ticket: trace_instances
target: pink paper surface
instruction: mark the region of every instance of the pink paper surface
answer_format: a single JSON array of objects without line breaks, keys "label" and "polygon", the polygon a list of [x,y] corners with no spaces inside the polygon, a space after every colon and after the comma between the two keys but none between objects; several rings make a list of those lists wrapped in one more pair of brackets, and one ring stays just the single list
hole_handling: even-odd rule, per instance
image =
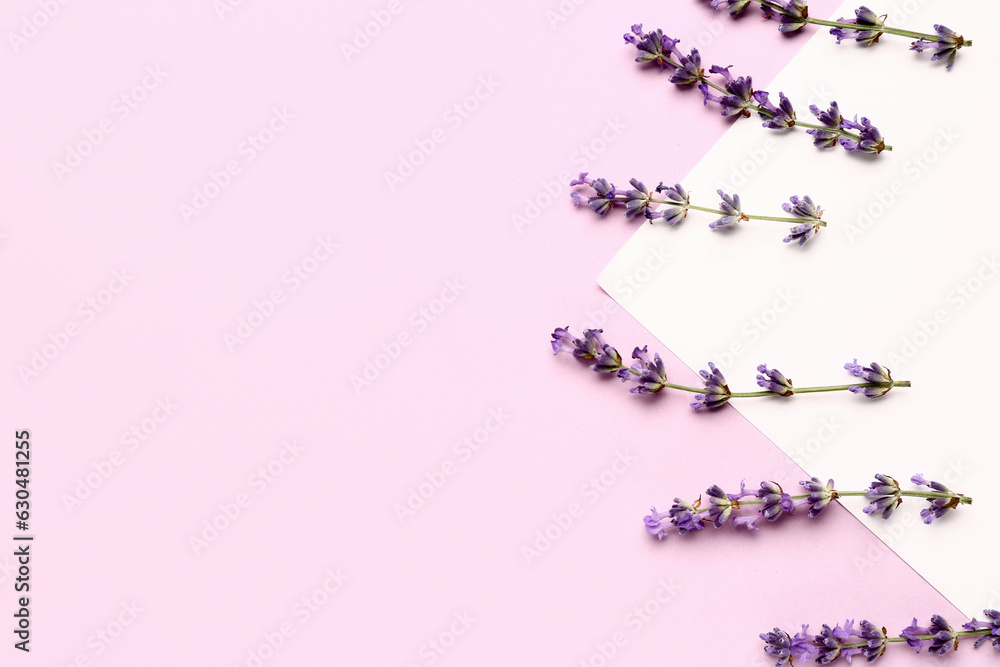
[{"label": "pink paper surface", "polygon": [[[401,0],[363,6],[204,0],[177,4],[10,2],[1,18],[7,34],[0,245],[5,325],[2,386],[8,476],[0,487],[8,522],[0,534],[0,606],[11,630],[15,608],[14,433],[31,432],[31,652],[22,654],[9,630],[1,664],[91,665],[511,665],[768,664],[758,632],[865,618],[896,629],[937,612],[960,624],[958,612],[839,506],[816,522],[788,521],[752,535],[725,530],[657,543],[643,531],[642,514],[708,487],[776,477],[794,484],[803,473],[733,410],[695,415],[677,395],[643,401],[547,347],[555,326],[601,326],[622,351],[646,342],[659,349],[677,382],[695,377],[597,288],[594,277],[634,229],[620,219],[601,221],[569,206],[567,179],[584,169],[622,183],[635,174],[680,179],[727,128],[692,92],[673,90],[657,72],[639,71],[620,37],[637,20],[699,46],[705,58],[769,81],[802,45],[753,15],[735,23],[701,3],[532,3],[424,5]],[[899,650],[883,659],[887,665],[924,664],[928,658]],[[962,665],[986,664],[993,652],[963,647]],[[816,16],[835,6],[827,0],[810,6]],[[859,485],[873,472],[858,461]]]}]

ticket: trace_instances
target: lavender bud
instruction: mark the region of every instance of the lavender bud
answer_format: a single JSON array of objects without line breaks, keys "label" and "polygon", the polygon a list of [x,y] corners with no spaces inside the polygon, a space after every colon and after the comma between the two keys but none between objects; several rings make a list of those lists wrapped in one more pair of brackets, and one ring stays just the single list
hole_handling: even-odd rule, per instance
[{"label": "lavender bud", "polygon": [[902,501],[899,486],[895,479],[887,475],[875,474],[875,480],[867,490],[867,496],[873,500],[862,511],[867,514],[873,514],[879,511],[884,519],[888,519],[894,510]]},{"label": "lavender bud", "polygon": [[700,54],[696,48],[692,48],[689,56],[685,56],[678,54],[680,65],[675,70],[669,81],[677,85],[690,85],[700,82],[704,76]]},{"label": "lavender bud", "polygon": [[882,34],[883,21],[870,9],[862,5],[859,9],[855,10],[856,18],[852,19],[839,18],[838,23],[847,23],[857,25],[857,29],[845,28],[832,28],[829,33],[836,37],[839,45],[843,39],[853,39],[864,46],[870,46],[877,43]]},{"label": "lavender bud", "polygon": [[709,502],[708,515],[713,521],[715,527],[719,528],[726,523],[732,512],[733,506],[733,502],[718,485],[712,485],[706,492],[709,498]]},{"label": "lavender bud", "polygon": [[706,390],[704,394],[695,394],[695,400],[689,405],[696,410],[707,408],[717,408],[728,402],[731,393],[721,372],[713,363],[709,362],[709,371],[701,370],[700,374],[705,384]]},{"label": "lavender bud", "polygon": [[876,398],[885,395],[892,387],[892,378],[889,370],[874,361],[869,367],[863,367],[857,364],[857,358],[855,361],[845,364],[844,368],[854,376],[864,380],[868,383],[883,383],[883,386],[865,387],[853,386],[848,389],[853,393],[859,393],[869,398]]},{"label": "lavender bud", "polygon": [[719,207],[726,215],[709,224],[709,227],[714,230],[723,229],[731,226],[741,221],[747,220],[750,218],[742,213],[739,195],[735,194],[731,196],[727,195],[722,189],[716,190],[722,200]]},{"label": "lavender bud", "polygon": [[764,127],[771,129],[783,129],[791,127],[795,125],[796,115],[791,103],[783,93],[779,93],[779,106],[775,107],[769,100],[769,94],[765,91],[758,91],[754,93],[754,98],[762,108],[766,109],[772,114],[770,117],[762,112],[758,112],[762,118],[769,118],[763,124]]},{"label": "lavender bud", "polygon": [[818,478],[814,477],[807,481],[800,481],[800,484],[809,495],[805,500],[805,503],[809,508],[808,518],[812,519],[815,518],[826,508],[830,501],[838,497],[838,495],[834,488],[834,480],[831,478],[825,486]]},{"label": "lavender bud", "polygon": [[977,621],[974,617],[971,622],[963,625],[964,629],[972,631],[987,629],[991,630],[990,635],[985,635],[977,639],[973,648],[977,648],[987,640],[991,640],[994,648],[1000,651],[1000,611],[989,609],[985,609],[984,613],[991,621]]},{"label": "lavender bud", "polygon": [[695,507],[690,503],[679,498],[675,498],[674,503],[668,512],[672,524],[677,526],[679,534],[683,535],[687,533],[701,530],[705,527],[698,514]]},{"label": "lavender bud", "polygon": [[757,375],[757,385],[780,396],[787,397],[792,396],[794,392],[791,380],[787,378],[776,369],[768,369],[766,365],[762,364],[757,367],[759,375]]},{"label": "lavender bud", "polygon": [[912,43],[910,49],[918,52],[922,52],[926,49],[937,49],[936,53],[932,56],[931,60],[934,61],[947,57],[948,60],[946,68],[950,69],[954,63],[958,49],[962,47],[965,43],[964,38],[948,28],[942,25],[934,25],[934,29],[938,34],[938,41],[932,41],[922,38]]},{"label": "lavender bud", "polygon": [[629,180],[634,189],[625,192],[626,218],[630,218],[637,215],[643,215],[649,205],[650,193],[643,183],[634,178]]},{"label": "lavender bud", "polygon": [[646,345],[642,348],[635,347],[631,357],[639,362],[632,365],[632,369],[638,372],[638,376],[623,369],[618,373],[621,380],[632,379],[639,383],[636,387],[631,387],[630,392],[642,394],[651,393],[657,393],[663,389],[667,382],[664,365],[658,353],[650,360]]}]

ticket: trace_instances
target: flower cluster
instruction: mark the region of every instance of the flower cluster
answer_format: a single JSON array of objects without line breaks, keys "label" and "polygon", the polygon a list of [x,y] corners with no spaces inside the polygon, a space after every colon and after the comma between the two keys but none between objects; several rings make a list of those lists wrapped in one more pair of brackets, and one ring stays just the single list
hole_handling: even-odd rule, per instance
[{"label": "flower cluster", "polygon": [[[710,103],[718,104],[724,117],[750,117],[756,112],[762,120],[764,128],[780,130],[803,126],[814,138],[814,145],[823,149],[839,145],[848,151],[875,154],[892,149],[885,142],[877,128],[866,118],[850,120],[842,118],[834,101],[830,108],[836,113],[822,112],[814,105],[809,108],[820,120],[821,126],[798,119],[792,101],[779,91],[777,104],[772,102],[770,92],[754,89],[751,76],[734,76],[730,66],[711,65],[706,75],[700,54],[696,48],[686,54],[678,48],[679,41],[663,34],[662,29],[644,33],[641,24],[636,24],[624,37],[626,42],[635,46],[638,52],[636,62],[643,64],[655,64],[658,68],[671,70],[670,83],[684,87],[698,85],[706,106]],[[802,27],[800,21],[808,15],[805,6],[791,0],[785,9],[767,8],[773,14],[791,19],[782,23],[786,32],[793,26]],[[730,11],[739,6],[737,13],[747,6],[749,0],[738,0],[729,4]],[[921,46],[914,49],[936,48],[944,50],[940,42],[920,42]],[[718,75],[718,81],[711,80],[710,75]],[[723,4],[716,0],[712,6]]]},{"label": "flower cluster", "polygon": [[[913,482],[930,487],[933,491],[904,491],[887,475],[877,474],[870,488],[864,491],[837,491],[832,480],[824,483],[816,477],[798,482],[804,492],[793,496],[784,491],[780,485],[772,481],[762,481],[758,489],[749,491],[743,482],[738,493],[727,493],[717,485],[710,486],[705,493],[707,500],[703,505],[702,496],[692,503],[676,497],[668,512],[657,512],[654,506],[644,518],[644,524],[649,534],[662,540],[674,529],[681,535],[703,529],[708,523],[719,529],[731,518],[734,526],[740,526],[750,530],[759,530],[757,525],[762,519],[772,523],[785,514],[794,515],[798,509],[812,519],[818,517],[833,500],[846,497],[865,497],[870,501],[863,511],[868,514],[878,512],[887,520],[893,511],[883,511],[887,505],[883,498],[890,497],[892,510],[901,502],[901,496],[924,498],[933,504],[941,499],[953,509],[962,504],[971,504],[972,498],[948,490],[942,491],[923,480],[922,475],[914,475]],[[752,513],[736,513],[742,509],[755,509]]]},{"label": "flower cluster", "polygon": [[[856,376],[866,381],[862,383],[831,386],[795,388],[789,378],[776,369],[770,369],[764,364],[758,366],[757,384],[763,391],[743,392],[731,392],[722,371],[710,362],[707,370],[699,371],[704,387],[692,387],[669,382],[662,359],[657,353],[650,358],[647,346],[637,347],[632,352],[633,365],[627,366],[623,361],[621,354],[603,339],[603,329],[586,329],[582,338],[577,338],[565,328],[555,328],[551,343],[554,353],[567,352],[577,358],[592,362],[589,367],[598,373],[615,374],[624,382],[635,382],[629,391],[639,394],[656,394],[667,388],[695,393],[694,400],[690,404],[695,410],[712,409],[727,404],[731,398],[789,397],[797,393],[813,393],[845,390],[871,398],[881,397],[894,387],[909,387],[911,382],[892,380],[888,370],[875,363],[870,367],[859,367],[855,361],[844,366]],[[936,507],[931,511],[947,511]]]},{"label": "flower cluster", "polygon": [[958,50],[964,46],[972,46],[971,41],[942,25],[934,25],[935,34],[919,33],[895,28],[885,25],[885,16],[880,16],[866,6],[862,6],[857,9],[853,18],[839,17],[836,22],[810,18],[805,0],[712,0],[711,6],[716,9],[725,9],[733,16],[739,15],[753,2],[759,2],[765,18],[779,20],[778,29],[784,33],[796,32],[809,23],[830,27],[830,32],[839,44],[844,40],[853,40],[866,47],[876,44],[883,34],[892,34],[918,40],[911,43],[910,49],[919,52],[929,49],[935,50],[932,60],[947,58],[947,67],[952,68]]},{"label": "flower cluster", "polygon": [[962,626],[963,630],[955,630],[941,615],[933,615],[928,626],[919,626],[916,619],[896,637],[888,636],[886,629],[863,619],[856,629],[852,620],[831,627],[825,623],[818,634],[809,633],[809,625],[803,625],[801,631],[791,634],[779,628],[759,635],[765,643],[765,652],[776,659],[776,667],[790,663],[794,657],[799,662],[814,662],[818,664],[828,664],[842,657],[849,665],[855,656],[863,657],[868,663],[874,662],[884,654],[890,644],[906,644],[917,652],[926,646],[930,654],[943,655],[957,649],[960,637],[976,637],[975,648],[990,640],[994,648],[1000,650],[1000,612],[987,608],[984,612],[989,621],[973,621]]},{"label": "flower cluster", "polygon": [[[850,120],[843,117],[836,102],[832,102],[829,108],[825,111],[814,105],[810,105],[810,110],[822,125],[806,131],[814,137],[814,145],[818,147],[832,147],[839,142],[846,150],[867,153],[879,153],[886,148],[885,141],[877,127],[873,126],[868,118]],[[856,132],[856,134],[844,134],[849,132]]]},{"label": "flower cluster", "polygon": [[662,219],[671,227],[686,219],[689,211],[700,211],[721,216],[708,225],[711,230],[727,229],[743,221],[758,220],[796,223],[782,241],[802,246],[828,224],[821,219],[824,211],[808,196],[792,196],[782,207],[784,211],[794,217],[779,217],[752,215],[743,212],[739,195],[717,190],[720,200],[717,208],[709,208],[691,204],[689,193],[679,183],[669,187],[662,182],[651,191],[642,181],[632,178],[629,182],[632,188],[621,191],[604,178],[590,178],[588,172],[583,172],[570,182],[570,186],[588,186],[594,193],[586,198],[578,191],[571,192],[571,199],[576,207],[586,203],[598,216],[604,216],[616,206],[624,208],[626,218],[642,217],[651,222]]}]

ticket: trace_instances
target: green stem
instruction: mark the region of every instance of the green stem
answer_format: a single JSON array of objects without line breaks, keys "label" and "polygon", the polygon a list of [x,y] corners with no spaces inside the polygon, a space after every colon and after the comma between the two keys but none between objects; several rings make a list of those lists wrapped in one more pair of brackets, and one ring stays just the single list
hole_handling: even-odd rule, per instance
[{"label": "green stem", "polygon": [[[862,383],[843,385],[814,387],[794,388],[793,393],[813,393],[846,390],[853,386],[866,387],[883,387],[887,386],[898,387],[911,387],[911,381],[895,381],[891,383]],[[731,392],[730,397],[737,398],[776,396],[778,394],[768,391],[759,391],[757,392]],[[663,383],[664,387],[695,393],[704,393],[705,389],[670,383]],[[630,367],[622,367],[621,371],[626,370],[634,375],[642,375],[643,373]],[[952,497],[948,493],[940,497]]]},{"label": "green stem", "polygon": [[[955,636],[959,638],[989,635],[992,633],[990,628],[970,631],[965,630],[954,632]],[[853,643],[847,643],[839,645],[841,649],[852,648],[862,648],[868,646],[868,642],[857,642]],[[908,638],[900,637],[887,637],[885,640],[886,643],[899,643],[906,642]],[[926,634],[928,635],[913,635],[913,637],[924,640],[931,640],[935,639],[935,635]]]},{"label": "green stem", "polygon": [[[861,383],[831,386],[792,388],[793,394],[804,393],[813,393],[839,391],[848,390],[851,386],[866,387],[911,387],[911,381],[895,381],[891,383]],[[758,391],[756,392],[732,392],[730,397],[737,398],[775,396],[775,393],[768,391]]]},{"label": "green stem", "polygon": [[[898,492],[900,496],[920,498],[958,498],[961,504],[972,504],[972,498],[960,494],[917,491],[901,491]],[[867,491],[844,491],[832,490],[834,498],[853,497],[870,497]],[[763,504],[763,499],[741,499],[735,502],[741,507],[747,505],[756,505]],[[812,494],[789,495],[792,500],[798,500],[809,498]],[[694,514],[700,514],[709,511],[710,507],[706,506],[707,507],[695,509]]]},{"label": "green stem", "polygon": [[[665,204],[678,207],[721,215],[730,215],[722,210],[681,203],[673,201],[650,198],[649,203]],[[747,219],[751,220],[774,221],[796,224],[800,224],[812,219],[806,218],[763,216],[745,214],[741,214]],[[624,202],[629,199],[623,195],[616,195],[615,202]],[[821,226],[827,226],[826,221],[818,221]]]},{"label": "green stem", "polygon": [[[906,37],[913,39],[928,39],[931,41],[938,41],[938,35],[934,34],[915,32],[889,26],[883,25],[878,28],[880,32]],[[839,28],[845,28],[851,30],[857,30],[859,26],[854,23],[850,23],[839,21],[834,21],[819,19],[811,17],[806,17],[799,20],[816,25]],[[788,16],[782,7],[766,0],[754,0],[763,6],[767,6],[779,13]],[[963,46],[972,46],[972,40],[965,40],[963,37]]]},{"label": "green stem", "polygon": [[[810,129],[821,129],[837,133],[839,135],[848,137],[856,141],[860,141],[860,135],[840,128],[833,128],[823,125],[817,125],[796,120],[793,124]],[[713,82],[703,75],[699,80],[717,91],[727,95],[732,94],[723,87]],[[773,118],[774,114],[764,107],[755,104],[751,109],[763,115]],[[660,59],[666,64],[676,68],[680,67],[680,63],[674,61],[668,56],[662,56]],[[780,7],[775,6],[763,0],[757,0],[757,1],[780,10]],[[893,146],[886,144],[884,150],[891,151]]]}]

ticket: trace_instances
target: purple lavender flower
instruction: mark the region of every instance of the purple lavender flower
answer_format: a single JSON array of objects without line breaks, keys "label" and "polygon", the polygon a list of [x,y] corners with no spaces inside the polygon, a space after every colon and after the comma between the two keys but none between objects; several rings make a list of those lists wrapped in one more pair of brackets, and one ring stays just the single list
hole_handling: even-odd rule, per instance
[{"label": "purple lavender flower", "polygon": [[819,220],[823,212],[821,208],[813,202],[809,196],[802,197],[792,196],[788,203],[784,203],[782,207],[784,211],[799,217],[812,220]]},{"label": "purple lavender flower", "polygon": [[787,397],[793,395],[794,391],[791,380],[785,377],[781,372],[776,369],[768,369],[765,364],[761,364],[757,368],[759,375],[757,375],[757,385],[780,396]]},{"label": "purple lavender flower", "polygon": [[599,348],[606,344],[602,337],[603,330],[585,330],[583,339],[577,338],[570,333],[567,328],[556,328],[552,335],[551,344],[555,355],[564,350],[571,353],[576,357],[583,359],[595,359],[600,352]]},{"label": "purple lavender flower", "polygon": [[930,643],[929,640],[921,639],[920,636],[929,634],[929,628],[922,627],[917,625],[917,619],[913,618],[912,624],[902,630],[900,637],[906,639],[906,643],[918,653],[922,647]]},{"label": "purple lavender flower", "polygon": [[655,507],[651,507],[651,514],[644,517],[644,522],[646,527],[647,533],[658,538],[658,540],[664,539],[667,535],[666,526],[663,525],[663,519],[669,516],[667,512],[661,513],[657,513]]},{"label": "purple lavender flower", "polygon": [[792,195],[789,203],[783,204],[783,210],[798,217],[804,218],[809,221],[793,227],[783,241],[787,243],[795,241],[800,247],[816,235],[821,227],[826,223],[821,222],[822,209],[812,201],[808,195],[801,198]]},{"label": "purple lavender flower", "polygon": [[779,104],[776,108],[769,100],[769,94],[765,91],[758,91],[754,93],[754,98],[760,107],[769,111],[771,115],[769,116],[761,111],[759,113],[762,118],[769,118],[763,124],[764,128],[775,129],[783,129],[791,127],[795,125],[796,114],[789,99],[781,92],[779,92]]},{"label": "purple lavender flower", "polygon": [[584,198],[579,193],[574,191],[570,193],[571,199],[574,207],[578,207],[584,202]]},{"label": "purple lavender flower", "polygon": [[860,648],[853,647],[845,648],[841,645],[850,639],[853,634],[853,621],[847,620],[843,628],[839,625],[832,628],[825,624],[820,634],[814,636],[813,643],[819,650],[816,660],[816,664],[827,664],[842,656],[850,663],[852,656],[861,652]]},{"label": "purple lavender flower", "polygon": [[991,630],[990,634],[979,637],[974,644],[974,648],[977,648],[987,640],[991,640],[994,648],[1000,651],[1000,612],[992,609],[985,609],[984,613],[991,621],[979,621],[973,618],[971,622],[963,625],[964,629],[971,631],[987,629]]},{"label": "purple lavender flower", "polygon": [[857,364],[857,358],[851,363],[845,364],[844,368],[854,376],[864,380],[868,383],[886,383],[882,386],[865,387],[857,386],[852,386],[848,389],[853,393],[859,393],[870,398],[875,398],[885,395],[892,387],[893,381],[889,370],[877,363],[873,362],[870,367],[863,367]]},{"label": "purple lavender flower", "polygon": [[784,33],[788,33],[797,31],[807,24],[805,20],[808,16],[808,9],[804,0],[772,0],[773,4],[778,5],[781,9],[771,6],[762,4],[762,9],[766,18],[780,18],[779,30]]},{"label": "purple lavender flower", "polygon": [[630,389],[631,393],[647,394],[656,393],[662,390],[667,382],[664,365],[658,353],[650,360],[646,345],[641,349],[637,347],[633,350],[632,358],[638,361],[630,367],[639,374],[637,375],[625,369],[618,371],[618,377],[624,381],[632,379],[640,384]]},{"label": "purple lavender flower", "polygon": [[678,52],[680,65],[675,70],[669,81],[677,85],[690,85],[700,82],[704,76],[700,54],[696,48],[692,48],[689,56],[683,56]]},{"label": "purple lavender flower", "polygon": [[928,650],[931,654],[942,655],[957,648],[958,637],[955,632],[943,617],[935,614],[931,618],[931,623],[928,634],[934,635]]},{"label": "purple lavender flower", "polygon": [[589,367],[597,372],[616,373],[622,368],[621,357],[615,348],[607,344],[602,337],[603,329],[585,329],[583,338],[576,338],[565,328],[557,328],[553,333],[551,343],[555,354],[565,350],[580,359],[592,359],[596,362]]},{"label": "purple lavender flower", "polygon": [[911,477],[911,482],[921,486],[926,486],[935,492],[942,493],[955,494],[950,497],[928,498],[930,507],[922,509],[920,514],[925,524],[930,524],[935,519],[939,519],[949,512],[950,510],[955,509],[960,501],[959,496],[945,485],[941,483],[933,481],[927,481],[922,474],[918,474]]},{"label": "purple lavender flower", "polygon": [[822,148],[827,148],[836,146],[839,138],[841,135],[839,131],[841,123],[843,119],[835,100],[827,111],[821,111],[816,105],[812,105],[808,108],[818,119],[822,123],[828,127],[833,129],[810,129],[806,132],[814,137],[814,146]]},{"label": "purple lavender flower", "polygon": [[723,229],[731,226],[741,221],[749,220],[748,216],[742,213],[739,195],[735,194],[731,196],[727,195],[722,189],[716,190],[722,200],[719,207],[726,214],[717,220],[709,224],[709,227],[714,230]]},{"label": "purple lavender flower", "polygon": [[632,33],[624,35],[625,41],[636,46],[639,54],[635,61],[641,63],[655,62],[661,69],[672,63],[670,55],[675,49],[679,40],[675,40],[663,34],[662,30],[657,29],[647,34],[643,32],[641,24],[636,24],[631,27]]},{"label": "purple lavender flower", "polygon": [[712,519],[715,527],[720,528],[728,519],[732,513],[734,501],[717,485],[712,485],[706,492],[709,501],[708,514],[710,519]]},{"label": "purple lavender flower", "polygon": [[573,179],[569,184],[571,187],[580,185],[584,185],[591,186],[593,181],[587,177],[589,172],[581,172],[576,179]]},{"label": "purple lavender flower", "polygon": [[807,624],[803,624],[800,631],[795,634],[791,640],[790,650],[792,657],[799,657],[798,662],[803,662],[809,660],[819,652],[818,648],[813,644],[812,640],[813,636],[809,632]]},{"label": "purple lavender flower", "polygon": [[618,373],[621,369],[625,368],[622,362],[622,357],[615,348],[606,344],[601,347],[594,364],[589,367],[596,372],[609,373]]},{"label": "purple lavender flower", "polygon": [[934,28],[938,35],[938,41],[933,41],[922,38],[912,43],[910,49],[918,52],[922,52],[926,49],[937,49],[936,53],[932,56],[931,60],[935,61],[945,57],[948,58],[947,68],[950,69],[954,63],[958,49],[962,47],[965,43],[964,38],[945,26],[935,24]]},{"label": "purple lavender flower", "polygon": [[709,362],[709,371],[701,370],[700,374],[705,383],[706,389],[705,394],[695,394],[695,400],[689,405],[696,410],[707,408],[717,408],[728,402],[731,393],[721,372],[713,363]]},{"label": "purple lavender flower", "polygon": [[705,526],[698,514],[697,509],[690,503],[679,498],[675,498],[674,503],[668,512],[672,524],[677,526],[679,534],[683,535],[687,533],[702,530]]},{"label": "purple lavender flower", "polygon": [[729,94],[721,97],[710,93],[708,84],[704,82],[700,85],[700,89],[703,94],[705,106],[710,101],[720,104],[722,108],[722,115],[727,117],[732,115],[741,114],[746,117],[750,117],[754,104],[752,82],[752,76],[734,78],[729,71],[731,66],[724,67],[713,65],[710,69],[710,73],[721,74],[726,80],[725,89]]},{"label": "purple lavender flower", "polygon": [[867,642],[867,646],[861,648],[861,652],[868,662],[873,662],[883,654],[888,646],[887,639],[884,628],[879,628],[865,619],[860,622],[860,631],[856,632],[857,637]]},{"label": "purple lavender flower", "polygon": [[746,526],[750,530],[757,530],[756,522],[762,518],[766,518],[770,522],[777,520],[783,512],[794,513],[794,502],[789,494],[783,492],[778,483],[765,481],[760,483],[760,489],[752,494],[758,497],[762,502],[760,511],[753,515],[736,517],[733,524]]},{"label": "purple lavender flower", "polygon": [[788,634],[776,626],[772,632],[762,633],[758,636],[765,642],[765,652],[773,657],[777,657],[776,667],[781,665],[788,664],[792,655],[791,650],[791,639]]},{"label": "purple lavender flower", "polygon": [[672,226],[684,219],[687,215],[690,196],[679,183],[672,186],[666,186],[661,182],[655,189],[655,191],[665,197],[666,200],[673,204],[679,204],[675,207],[670,207],[657,211],[653,211],[647,208],[646,212],[646,216],[651,222],[656,219],[664,219],[668,225]]},{"label": "purple lavender flower", "polygon": [[877,127],[873,126],[868,118],[862,117],[859,124],[856,117],[854,121],[845,119],[841,121],[841,128],[845,130],[853,130],[858,132],[860,136],[859,140],[844,136],[840,137],[839,142],[847,151],[861,152],[877,154],[885,149],[885,142]]},{"label": "purple lavender flower", "polygon": [[807,481],[800,481],[800,484],[809,495],[805,500],[805,503],[809,508],[808,518],[812,519],[817,517],[827,506],[831,500],[836,499],[838,495],[834,487],[834,480],[831,478],[825,486],[818,478],[814,477]]},{"label": "purple lavender flower", "polygon": [[868,497],[872,499],[869,505],[864,508],[863,512],[870,515],[879,512],[884,519],[888,519],[896,508],[902,501],[900,494],[900,488],[896,480],[888,475],[876,474],[875,480],[866,491]]},{"label": "purple lavender flower", "polygon": [[588,202],[590,206],[597,214],[602,216],[612,209],[616,201],[616,190],[613,184],[611,184],[605,179],[599,178],[594,180],[589,184],[599,194],[589,197]]},{"label": "purple lavender flower", "polygon": [[651,195],[649,191],[643,183],[634,178],[629,180],[634,189],[625,191],[626,218],[630,218],[638,215],[643,215],[649,205]]},{"label": "purple lavender flower", "polygon": [[728,12],[732,15],[735,16],[741,13],[751,2],[751,0],[712,0],[710,4],[713,9],[718,9],[726,7]]},{"label": "purple lavender flower", "polygon": [[859,9],[855,10],[856,18],[852,19],[839,18],[837,22],[857,25],[856,29],[846,28],[832,28],[829,33],[836,37],[839,45],[843,39],[853,39],[864,46],[870,46],[877,43],[882,33],[883,22],[874,12],[862,5]]},{"label": "purple lavender flower", "polygon": [[796,243],[801,247],[818,233],[821,226],[820,222],[809,222],[794,226],[789,230],[789,234],[783,238],[783,243]]}]

